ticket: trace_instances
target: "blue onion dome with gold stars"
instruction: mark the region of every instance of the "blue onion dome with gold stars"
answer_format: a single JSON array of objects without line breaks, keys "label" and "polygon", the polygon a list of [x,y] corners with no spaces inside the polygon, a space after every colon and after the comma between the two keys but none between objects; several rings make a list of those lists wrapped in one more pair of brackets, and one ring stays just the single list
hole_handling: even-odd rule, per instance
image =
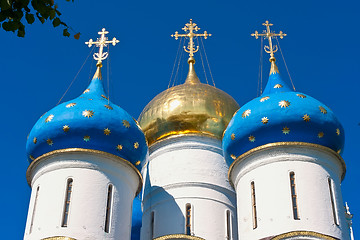
[{"label": "blue onion dome with gold stars", "polygon": [[139,117],[139,123],[143,130],[149,145],[169,137],[173,137],[187,134],[196,135],[201,135],[216,138],[221,140],[223,132],[230,121],[232,116],[239,106],[235,100],[229,95],[221,90],[210,85],[201,83],[194,69],[195,60],[193,56],[199,49],[194,44],[193,37],[202,37],[206,38],[211,35],[205,31],[201,34],[195,33],[200,29],[190,18],[190,22],[186,24],[184,28],[185,34],[180,34],[177,32],[171,36],[176,38],[183,37],[189,39],[189,45],[183,49],[189,54],[188,64],[189,62],[189,71],[184,84],[178,85],[170,88],[162,92],[149,102],[142,112]]},{"label": "blue onion dome with gold stars", "polygon": [[128,161],[140,170],[147,152],[147,144],[143,133],[136,121],[123,109],[110,101],[104,90],[101,72],[101,59],[97,65],[97,70],[90,84],[78,98],[63,103],[46,112],[36,123],[29,134],[26,147],[29,160],[31,162],[44,154],[57,150],[75,148],[97,150],[112,154]]},{"label": "blue onion dome with gold stars", "polygon": [[305,94],[294,91],[285,84],[282,80],[274,62],[272,62],[272,68],[266,88],[260,97],[254,99],[243,106],[239,110],[232,119],[227,128],[223,138],[223,148],[226,160],[229,165],[238,157],[250,150],[269,143],[284,142],[301,142],[317,144],[327,147],[339,153],[342,152],[344,141],[344,129],[332,111],[326,105],[315,99]]}]

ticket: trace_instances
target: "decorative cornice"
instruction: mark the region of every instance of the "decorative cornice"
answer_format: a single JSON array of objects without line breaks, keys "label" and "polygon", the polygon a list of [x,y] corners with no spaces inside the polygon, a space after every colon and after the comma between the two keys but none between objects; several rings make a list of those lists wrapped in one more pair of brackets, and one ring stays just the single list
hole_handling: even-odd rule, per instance
[{"label": "decorative cornice", "polygon": [[154,240],[166,240],[181,239],[186,240],[184,239],[191,240],[205,240],[204,238],[193,236],[182,234],[170,234],[172,235],[167,235],[163,236],[153,239]]},{"label": "decorative cornice", "polygon": [[334,155],[339,160],[341,164],[343,169],[341,179],[343,180],[345,176],[346,169],[346,165],[344,160],[343,159],[338,153],[331,149],[327,147],[317,144],[310,143],[304,142],[274,142],[276,143],[271,143],[259,146],[248,151],[244,153],[235,159],[233,163],[230,165],[228,173],[228,178],[232,186],[233,184],[231,180],[231,173],[235,165],[242,161],[243,159],[252,155],[260,151],[268,150],[269,149],[282,146],[312,148],[319,149],[323,151],[328,152]]},{"label": "decorative cornice", "polygon": [[310,231],[292,231],[294,232],[290,232],[279,235],[272,238],[270,239],[273,240],[284,240],[290,237],[317,237],[324,240],[340,240],[337,238],[333,237],[319,233]]},{"label": "decorative cornice", "polygon": [[134,170],[137,174],[139,178],[139,184],[138,188],[136,192],[136,195],[141,191],[143,180],[142,176],[138,169],[131,163],[127,160],[113,154],[98,150],[91,149],[77,148],[67,148],[65,149],[61,149],[52,151],[44,154],[38,157],[33,161],[31,163],[28,168],[26,172],[26,176],[28,184],[31,186],[31,172],[38,164],[44,160],[48,159],[49,157],[54,156],[65,153],[89,153],[103,156],[114,159],[120,162],[124,163]]}]

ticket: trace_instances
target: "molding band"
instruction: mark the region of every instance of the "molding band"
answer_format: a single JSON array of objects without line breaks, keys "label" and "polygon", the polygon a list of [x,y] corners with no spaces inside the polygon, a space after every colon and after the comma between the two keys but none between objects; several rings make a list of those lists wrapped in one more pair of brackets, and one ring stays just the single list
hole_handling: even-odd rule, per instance
[{"label": "molding band", "polygon": [[193,236],[182,234],[170,234],[172,235],[167,235],[152,239],[155,240],[169,240],[178,239],[187,240],[185,239],[190,240],[205,240],[204,238]]},{"label": "molding band", "polygon": [[281,240],[286,239],[290,237],[317,237],[324,240],[340,240],[337,238],[333,237],[319,233],[310,231],[292,231],[294,232],[290,232],[279,235],[272,238],[270,239],[273,240]]}]

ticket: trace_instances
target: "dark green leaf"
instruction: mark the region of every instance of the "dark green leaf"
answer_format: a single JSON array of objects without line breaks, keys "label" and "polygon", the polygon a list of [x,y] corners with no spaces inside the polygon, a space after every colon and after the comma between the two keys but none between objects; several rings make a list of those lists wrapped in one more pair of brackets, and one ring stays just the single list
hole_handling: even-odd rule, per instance
[{"label": "dark green leaf", "polygon": [[52,23],[54,27],[56,27],[60,25],[61,21],[59,18],[55,18]]},{"label": "dark green leaf", "polygon": [[1,0],[0,3],[0,7],[2,11],[9,9],[12,5],[12,1],[5,0]]},{"label": "dark green leaf", "polygon": [[51,9],[50,12],[50,18],[51,20],[55,18],[56,14],[55,10],[53,9]]},{"label": "dark green leaf", "polygon": [[69,34],[68,29],[64,29],[63,32],[63,36],[69,37],[70,36],[70,32]]},{"label": "dark green leaf", "polygon": [[25,17],[28,23],[31,24],[35,21],[35,18],[33,14],[26,13]]}]

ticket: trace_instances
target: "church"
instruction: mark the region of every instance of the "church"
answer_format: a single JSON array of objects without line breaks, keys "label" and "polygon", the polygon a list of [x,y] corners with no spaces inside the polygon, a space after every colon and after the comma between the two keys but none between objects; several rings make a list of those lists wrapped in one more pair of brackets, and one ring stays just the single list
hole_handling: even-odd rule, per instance
[{"label": "church", "polygon": [[263,23],[265,30],[261,33],[256,32],[251,35],[268,41],[264,49],[269,55],[270,72],[266,87],[260,96],[241,106],[227,93],[200,80],[194,69],[196,53],[199,49],[193,39],[211,37],[206,31],[199,33],[200,28],[191,20],[183,27],[184,33],[175,32],[172,36],[176,39],[186,39],[189,44],[182,49],[188,54],[188,73],[182,84],[165,89],[147,104],[137,120],[123,109],[110,101],[104,89],[101,68],[108,55],[103,49],[110,44],[115,46],[119,41],[115,38],[109,40],[105,28],[99,33],[100,37],[94,42],[91,38],[86,44],[90,47],[94,45],[100,49],[94,56],[97,68],[89,85],[79,97],[58,105],[41,116],[29,134],[26,147],[29,163],[26,175],[27,180],[32,189],[24,237],[27,240],[86,240],[94,239],[123,240],[187,240],[281,240],[290,239],[327,240],[353,240],[349,207],[344,208],[340,185],[346,173],[345,161],[341,156],[345,139],[343,127],[330,108],[311,96],[298,92],[283,81],[276,63],[275,53],[279,50],[272,40],[286,36],[284,32],[275,33],[269,28],[273,25],[267,21]]}]

